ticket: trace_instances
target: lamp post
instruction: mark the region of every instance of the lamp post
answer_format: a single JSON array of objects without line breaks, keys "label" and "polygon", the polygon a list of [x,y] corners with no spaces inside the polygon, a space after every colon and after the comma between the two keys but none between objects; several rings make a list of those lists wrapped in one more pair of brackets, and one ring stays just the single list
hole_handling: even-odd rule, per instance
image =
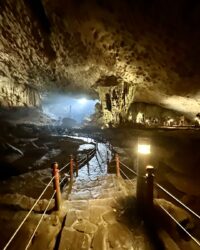
[{"label": "lamp post", "polygon": [[146,166],[149,165],[149,158],[151,151],[150,139],[148,138],[138,138],[138,146],[137,151],[138,155],[137,160],[137,180],[136,195],[137,201],[139,205],[139,206],[143,204],[144,204],[145,196],[145,182]]}]

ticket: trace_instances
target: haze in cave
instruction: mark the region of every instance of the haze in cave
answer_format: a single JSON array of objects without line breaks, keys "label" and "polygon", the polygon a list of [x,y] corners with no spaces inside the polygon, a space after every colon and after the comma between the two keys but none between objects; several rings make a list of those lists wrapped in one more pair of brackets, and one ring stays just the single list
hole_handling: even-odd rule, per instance
[{"label": "haze in cave", "polygon": [[[48,250],[146,249],[193,250],[200,248],[200,188],[199,183],[200,171],[200,3],[195,0],[126,0],[122,1],[116,0],[1,0],[0,5],[0,185],[0,248],[15,250],[27,249]],[[29,217],[17,231],[27,212]],[[44,195],[37,201],[44,189]],[[59,182],[55,175],[59,174]]]}]

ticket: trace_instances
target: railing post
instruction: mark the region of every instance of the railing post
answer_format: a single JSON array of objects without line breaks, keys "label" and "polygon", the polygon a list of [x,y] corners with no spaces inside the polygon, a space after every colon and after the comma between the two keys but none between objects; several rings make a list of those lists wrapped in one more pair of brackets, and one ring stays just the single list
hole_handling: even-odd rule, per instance
[{"label": "railing post", "polygon": [[56,191],[55,196],[55,208],[57,211],[60,210],[61,202],[61,194],[60,190],[59,175],[58,163],[56,162],[55,161],[52,165],[52,174],[54,178],[53,187],[54,185],[54,191]]},{"label": "railing post", "polygon": [[138,155],[137,162],[137,179],[136,192],[136,196],[137,202],[140,208],[141,207],[144,205],[145,195],[145,181],[146,167],[149,163],[149,156],[147,155]]},{"label": "railing post", "polygon": [[74,181],[73,180],[73,168],[74,164],[73,155],[70,155],[70,182]]},{"label": "railing post", "polygon": [[76,156],[75,160],[75,164],[76,172],[76,177],[78,177],[79,166],[78,161]]},{"label": "railing post", "polygon": [[116,174],[118,178],[120,175],[120,167],[119,156],[116,152],[115,156],[116,164]]},{"label": "railing post", "polygon": [[146,169],[146,174],[145,176],[146,180],[145,201],[147,208],[147,210],[151,212],[153,207],[153,199],[154,183],[154,167],[152,166],[147,166]]}]

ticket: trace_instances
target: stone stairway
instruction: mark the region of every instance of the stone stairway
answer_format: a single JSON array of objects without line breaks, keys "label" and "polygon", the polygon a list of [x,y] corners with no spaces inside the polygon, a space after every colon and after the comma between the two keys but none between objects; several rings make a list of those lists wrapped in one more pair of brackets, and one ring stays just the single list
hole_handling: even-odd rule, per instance
[{"label": "stone stairway", "polygon": [[113,175],[103,175],[91,180],[87,179],[77,178],[73,185],[72,189],[67,201],[65,201],[63,205],[67,215],[62,230],[58,250],[87,250],[92,249],[96,250],[111,249],[119,250],[126,249],[134,250],[135,249],[154,249],[145,231],[142,220],[137,217],[135,206],[134,190],[130,190],[128,182]]}]

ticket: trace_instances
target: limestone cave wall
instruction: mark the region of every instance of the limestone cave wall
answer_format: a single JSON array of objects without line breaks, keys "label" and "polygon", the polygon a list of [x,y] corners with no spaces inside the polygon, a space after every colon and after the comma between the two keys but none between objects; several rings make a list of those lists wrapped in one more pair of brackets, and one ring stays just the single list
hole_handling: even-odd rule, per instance
[{"label": "limestone cave wall", "polygon": [[102,105],[103,117],[104,123],[108,125],[112,123],[112,126],[116,126],[121,123],[127,121],[129,108],[131,104],[134,100],[134,97],[136,88],[135,86],[123,81],[122,79],[117,79],[113,76],[112,76],[105,79],[104,78],[102,83],[100,80],[97,84],[99,85],[98,86],[97,88]]},{"label": "limestone cave wall", "polygon": [[107,104],[111,101],[112,109],[111,114],[109,105],[103,110],[105,121],[110,120],[117,122],[127,116],[128,108],[132,102],[144,102],[157,104],[166,108],[178,111],[191,117],[195,116],[200,111],[200,93],[199,89],[200,71],[200,33],[198,28],[200,24],[200,3],[194,0],[178,1],[153,0],[149,1],[141,0],[134,1],[100,0],[92,1],[76,0],[72,1],[42,0],[27,1],[23,0],[6,0],[0,2],[0,80],[1,86],[0,93],[4,100],[0,104],[18,105],[36,105],[39,101],[37,93],[45,91],[59,91],[88,93],[92,98],[99,93],[102,104],[107,97]]},{"label": "limestone cave wall", "polygon": [[128,121],[134,123],[138,122],[137,121],[137,117],[138,113],[142,113],[144,119],[144,123],[148,125],[148,124],[159,125],[167,125],[171,125],[170,124],[169,120],[173,121],[174,126],[175,125],[186,125],[190,123],[191,121],[185,117],[180,113],[175,111],[164,108],[157,105],[146,103],[135,102],[130,105],[128,115]]},{"label": "limestone cave wall", "polygon": [[26,106],[30,107],[34,106],[39,107],[41,103],[41,97],[39,91],[32,86],[30,86],[23,84],[21,84],[17,85],[10,81],[12,80],[4,79],[6,80],[1,79],[0,84],[0,106],[7,107],[17,107]]}]

